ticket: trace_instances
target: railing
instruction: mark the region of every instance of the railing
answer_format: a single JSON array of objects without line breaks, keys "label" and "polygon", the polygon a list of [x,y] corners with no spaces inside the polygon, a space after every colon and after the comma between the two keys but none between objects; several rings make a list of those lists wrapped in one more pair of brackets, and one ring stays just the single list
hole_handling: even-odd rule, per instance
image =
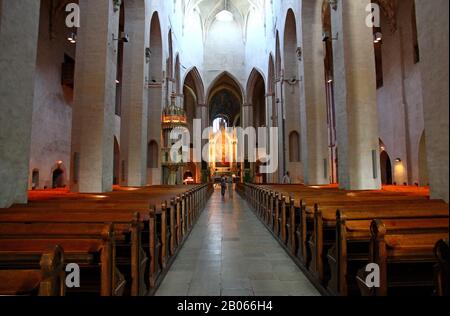
[{"label": "railing", "polygon": [[208,200],[214,191],[212,184],[205,184],[196,187],[174,198],[169,202],[163,202],[159,208],[155,207],[151,207],[149,222],[149,235],[150,269],[149,273],[150,283],[150,295],[154,294],[170,268],[170,267],[196,223]]}]

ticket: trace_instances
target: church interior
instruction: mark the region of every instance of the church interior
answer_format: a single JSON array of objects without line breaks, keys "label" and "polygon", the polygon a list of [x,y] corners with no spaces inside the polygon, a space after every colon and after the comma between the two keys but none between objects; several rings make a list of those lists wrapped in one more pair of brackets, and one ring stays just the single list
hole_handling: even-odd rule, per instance
[{"label": "church interior", "polygon": [[[448,0],[13,0],[0,1],[0,296],[356,296],[448,296],[449,107]],[[276,171],[266,172],[269,162],[276,162]]]}]

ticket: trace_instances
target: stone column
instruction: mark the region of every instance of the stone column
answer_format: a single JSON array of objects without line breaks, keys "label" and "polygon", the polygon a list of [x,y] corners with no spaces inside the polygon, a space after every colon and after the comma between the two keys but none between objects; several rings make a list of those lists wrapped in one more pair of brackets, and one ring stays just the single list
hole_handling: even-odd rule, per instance
[{"label": "stone column", "polygon": [[[270,130],[271,127],[276,127],[277,125],[274,116],[275,94],[273,93],[269,93],[267,94],[266,95],[266,126],[268,127],[268,131],[271,131]],[[267,175],[267,182],[270,183],[277,183],[278,181],[278,170],[277,172],[270,174]],[[270,136],[269,132],[267,134],[267,141],[269,145],[270,140]],[[275,150],[269,146],[270,150],[270,154],[271,153]]]},{"label": "stone column", "polygon": [[279,163],[278,174],[279,178],[277,182],[282,183],[283,178],[287,170],[287,161],[289,157],[287,157],[288,143],[286,137],[286,132],[285,128],[286,122],[286,116],[285,107],[283,99],[284,94],[283,89],[284,89],[283,84],[284,79],[282,75],[277,79],[276,86],[276,100],[275,104],[277,115],[277,125],[279,129],[278,131],[279,147]]},{"label": "stone column", "polygon": [[448,39],[449,23],[448,16],[449,4],[448,0],[419,1],[415,0],[420,54],[420,61],[422,76],[423,99],[428,168],[432,198],[449,200],[449,134],[449,70],[449,46]]},{"label": "stone column", "polygon": [[130,41],[124,45],[123,79],[121,134],[121,159],[125,161],[123,170],[125,178],[121,185],[128,186],[144,186],[147,182],[147,157],[148,135],[148,91],[145,85],[145,80],[148,70],[148,66],[145,55],[146,41],[149,37],[146,26],[145,10],[134,1],[127,1],[125,9],[125,32],[129,35]]},{"label": "stone column", "polygon": [[93,193],[107,192],[112,190],[113,176],[113,145],[115,113],[114,107],[116,90],[117,56],[118,41],[112,38],[118,39],[119,10],[115,11],[114,1],[102,0],[98,1],[86,0],[80,0],[81,24],[78,33],[76,60],[72,137],[72,190],[76,192]]},{"label": "stone column", "polygon": [[311,0],[303,1],[302,16],[302,51],[300,56],[303,73],[303,80],[300,107],[301,105],[301,127],[302,159],[304,170],[304,174],[305,184],[312,185],[321,185],[329,183],[329,162],[328,143],[327,110],[324,71],[324,44],[322,40],[322,1]]},{"label": "stone column", "polygon": [[378,116],[376,98],[376,78],[373,39],[373,28],[366,25],[367,12],[366,7],[372,2],[369,0],[347,1],[337,1],[336,10],[332,8],[332,26],[333,32],[332,36],[334,60],[334,74],[337,128],[337,135],[339,155],[339,170],[340,188],[354,190],[362,190],[379,189],[381,185],[379,150]]},{"label": "stone column", "polygon": [[36,61],[38,38],[40,5],[40,1],[17,0],[13,1],[0,1],[0,110],[0,208],[10,206],[14,203],[27,203],[27,197],[32,119]]},{"label": "stone column", "polygon": [[[201,134],[199,135],[202,139],[194,139],[194,133],[190,136],[192,137],[191,142],[200,142],[201,146],[201,157],[196,157],[203,160],[203,150],[207,144],[208,143],[208,139],[203,139],[203,132],[204,132],[207,127],[209,127],[208,110],[207,105],[202,103],[198,103],[196,109],[196,117],[197,119],[201,119]],[[197,167],[199,171],[200,179],[202,175],[202,162],[198,162]]]}]

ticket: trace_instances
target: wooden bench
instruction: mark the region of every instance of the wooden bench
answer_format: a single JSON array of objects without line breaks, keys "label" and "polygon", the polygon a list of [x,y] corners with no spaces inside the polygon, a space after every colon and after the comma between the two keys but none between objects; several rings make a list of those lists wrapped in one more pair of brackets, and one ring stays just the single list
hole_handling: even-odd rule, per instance
[{"label": "wooden bench", "polygon": [[[336,239],[336,210],[329,208],[322,210],[317,204],[315,207],[313,231],[308,243],[311,254],[311,262],[309,268],[312,273],[325,285],[329,279],[329,272],[325,270],[327,268],[326,264],[328,252],[335,243]],[[348,206],[344,209],[349,219],[359,220],[360,219],[388,219],[411,218],[448,218],[448,207],[443,201],[436,204],[431,203],[427,206],[418,204],[412,204],[406,205],[402,203],[397,204],[393,203],[365,206],[363,201],[360,205]]]},{"label": "wooden bench", "polygon": [[448,279],[449,271],[449,244],[448,239],[443,239],[438,241],[435,247],[434,252],[437,259],[437,263],[435,267],[435,280],[436,296],[449,296],[450,292],[449,291],[449,277]]},{"label": "wooden bench", "polygon": [[399,233],[398,231],[390,232],[386,229],[384,222],[380,220],[374,220],[371,225],[371,248],[369,262],[377,264],[380,269],[380,287],[376,288],[369,288],[366,283],[366,277],[367,273],[364,268],[358,273],[357,282],[361,290],[361,295],[366,296],[409,295],[413,293],[426,294],[433,294],[434,283],[433,280],[433,266],[438,262],[434,252],[435,246],[438,241],[444,238],[448,238],[448,232],[443,233],[435,230],[434,228],[421,230],[416,232]]},{"label": "wooden bench", "polygon": [[[5,296],[65,296],[65,290],[64,255],[62,248],[58,246],[53,246],[42,253],[37,262],[32,264],[40,269],[17,269],[17,267],[5,268],[0,269],[0,295]],[[31,263],[37,258],[27,253],[21,253],[22,258]],[[7,260],[3,257],[9,255],[0,253],[0,263]]]},{"label": "wooden bench", "polygon": [[[98,225],[102,226],[106,223],[112,223],[114,228],[114,233],[117,265],[126,279],[127,283],[125,290],[125,294],[134,296],[145,295],[148,291],[145,280],[145,275],[148,262],[148,257],[142,245],[142,235],[145,222],[143,223],[139,213],[132,214],[130,211],[124,211],[104,212],[106,211],[95,212],[83,210],[75,211],[53,210],[47,212],[31,211],[23,212],[16,214],[10,214],[0,213],[0,223],[20,223],[39,224],[46,223],[55,227],[58,225],[72,226],[74,234],[78,228],[78,233],[83,233],[85,227],[94,225]],[[31,233],[30,238],[35,237]],[[35,231],[36,235],[40,232]]]},{"label": "wooden bench", "polygon": [[[77,293],[97,293],[103,296],[122,296],[126,282],[116,265],[116,249],[114,229],[113,224],[73,224],[37,223],[30,224],[10,223],[0,225],[0,252],[2,256],[1,266],[18,266],[25,268],[30,266],[26,259],[22,258],[21,254],[39,254],[53,244],[58,243],[64,250],[66,263],[76,263],[86,272],[88,276],[81,282],[87,285],[73,291]],[[95,271],[99,271],[99,280]],[[93,272],[92,278],[88,275]]]},{"label": "wooden bench", "polygon": [[[360,262],[367,261],[370,236],[370,224],[372,220],[377,218],[384,219],[390,226],[394,226],[394,221],[401,220],[404,227],[395,226],[395,229],[406,232],[410,229],[417,232],[425,227],[441,228],[448,234],[448,205],[442,201],[431,201],[424,190],[418,190],[406,189],[401,192],[385,191],[344,191],[332,186],[318,187],[289,186],[281,185],[260,186],[249,184],[236,186],[237,192],[249,201],[258,216],[282,243],[287,251],[297,258],[301,265],[308,269],[312,275],[324,289],[328,285],[328,293],[333,294],[345,293],[347,288],[342,292],[336,281],[340,275],[335,273],[331,274],[332,269],[339,272],[338,265],[348,258],[336,254],[337,228],[336,210],[341,209],[351,213],[349,230],[355,229],[354,225],[361,225],[364,229],[364,238],[363,254],[355,252],[350,259],[358,259],[358,254]],[[360,236],[352,231],[345,243],[356,241]],[[326,263],[326,258],[335,260],[331,268]],[[334,279],[328,284],[330,278]],[[354,269],[350,273],[355,274]]]},{"label": "wooden bench", "polygon": [[[372,219],[350,219],[352,214],[347,215],[347,212],[337,211],[336,242],[330,249],[327,256],[330,269],[330,280],[328,283],[328,290],[334,295],[346,296],[359,293],[356,282],[356,276],[358,271],[369,263],[369,248],[371,237],[370,227]],[[383,221],[388,232],[405,234],[408,233],[416,233],[433,229],[437,232],[448,233],[448,218],[405,218],[403,219],[384,219]]]},{"label": "wooden bench", "polygon": [[[67,223],[76,222],[97,223],[110,222],[115,224],[116,235],[117,259],[119,266],[131,265],[131,271],[128,283],[133,285],[129,292],[133,295],[146,295],[155,276],[149,272],[157,270],[154,263],[160,260],[168,261],[180,247],[210,195],[213,191],[210,185],[196,186],[161,187],[157,196],[148,193],[152,190],[141,189],[131,192],[125,190],[101,196],[81,195],[76,195],[72,198],[56,197],[49,200],[37,201],[25,206],[15,206],[10,209],[0,211],[0,221],[29,223],[50,221],[54,223]],[[170,196],[175,192],[183,194],[172,201],[176,202],[163,210],[157,212],[147,207],[155,200]],[[135,210],[143,210],[144,216],[131,219]],[[160,240],[163,231],[169,239]],[[164,212],[166,221],[161,221],[161,217]],[[150,264],[145,267],[148,257]],[[150,276],[146,282],[145,275]],[[156,238],[152,235],[157,231]],[[163,256],[162,249],[166,249]]]}]

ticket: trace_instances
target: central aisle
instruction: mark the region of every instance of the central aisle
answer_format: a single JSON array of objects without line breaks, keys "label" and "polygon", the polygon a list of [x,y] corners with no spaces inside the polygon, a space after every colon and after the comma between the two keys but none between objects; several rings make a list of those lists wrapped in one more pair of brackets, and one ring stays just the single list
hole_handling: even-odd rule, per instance
[{"label": "central aisle", "polygon": [[304,296],[319,295],[318,292],[264,226],[253,213],[247,203],[235,192],[231,198],[227,195],[224,202],[218,190],[212,196],[199,220],[157,293],[156,296]]}]

